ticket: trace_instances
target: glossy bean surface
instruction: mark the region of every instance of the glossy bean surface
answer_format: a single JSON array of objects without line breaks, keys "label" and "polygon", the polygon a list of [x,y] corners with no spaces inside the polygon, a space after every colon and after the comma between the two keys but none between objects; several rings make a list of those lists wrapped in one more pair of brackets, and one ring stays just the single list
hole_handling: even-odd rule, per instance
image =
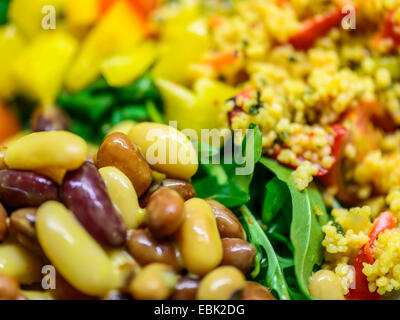
[{"label": "glossy bean surface", "polygon": [[37,208],[25,208],[14,211],[10,216],[10,231],[12,234],[20,244],[27,248],[37,250],[41,250],[38,242],[37,237],[35,226],[36,222]]},{"label": "glossy bean surface", "polygon": [[97,153],[96,160],[97,167],[99,168],[111,166],[115,167],[122,171],[131,181],[139,197],[145,192],[150,185],[152,180],[151,168],[141,154],[136,144],[131,141],[127,136],[122,133],[116,132],[106,137],[106,138],[101,145]]},{"label": "glossy bean surface", "polygon": [[19,170],[5,169],[0,171],[0,200],[5,204],[11,207],[18,208],[38,206],[46,201],[59,199],[58,188],[57,184],[55,182],[44,176],[33,172]]},{"label": "glossy bean surface", "polygon": [[195,300],[196,298],[197,291],[199,286],[199,279],[192,276],[184,276],[178,281],[172,294],[170,297],[171,300]]},{"label": "glossy bean surface", "polygon": [[61,275],[74,287],[87,295],[102,296],[111,290],[120,287],[122,283],[119,271],[111,261],[106,253],[100,245],[88,234],[71,213],[60,203],[52,201],[44,204],[38,209],[36,226],[39,242],[46,255]]},{"label": "glossy bean surface", "polygon": [[105,184],[100,174],[97,169],[93,164],[87,162],[77,170],[68,172],[64,180],[61,191],[63,201],[66,205],[74,214],[90,235],[100,243],[105,245],[116,246],[122,245],[125,242],[126,232],[124,221],[114,208],[110,198]]},{"label": "glossy bean surface", "polygon": [[255,264],[255,260],[257,252],[253,245],[248,242],[241,239],[230,238],[222,239],[223,252],[223,256],[222,265],[230,265],[236,267],[246,275],[251,272]]},{"label": "glossy bean surface", "polygon": [[30,119],[30,127],[33,132],[50,131],[56,131],[69,130],[71,123],[68,114],[63,110],[55,106],[46,106],[44,107],[40,107],[36,108]]}]

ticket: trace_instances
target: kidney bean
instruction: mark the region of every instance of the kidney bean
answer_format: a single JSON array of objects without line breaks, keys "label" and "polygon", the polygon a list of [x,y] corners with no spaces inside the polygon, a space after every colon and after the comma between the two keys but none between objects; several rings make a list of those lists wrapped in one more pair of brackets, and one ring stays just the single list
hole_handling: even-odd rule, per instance
[{"label": "kidney bean", "polygon": [[6,211],[3,205],[0,202],[0,242],[6,239],[8,235],[8,231],[7,218],[8,216]]},{"label": "kidney bean", "polygon": [[93,164],[87,162],[78,169],[67,173],[62,184],[61,193],[63,200],[66,205],[74,214],[87,231],[101,244],[113,246],[119,246],[125,242],[126,230],[122,217],[116,211],[107,192],[106,186],[99,172]]},{"label": "kidney bean", "polygon": [[176,232],[182,223],[184,218],[184,201],[180,195],[174,190],[167,188],[161,188],[152,195],[146,208],[147,215],[146,216],[146,225],[154,236],[160,239],[171,235]]},{"label": "kidney bean", "polygon": [[20,294],[20,288],[18,283],[14,278],[4,274],[0,274],[0,300],[16,300],[19,298]]},{"label": "kidney bean", "polygon": [[56,183],[45,176],[33,172],[5,169],[0,171],[0,200],[5,204],[13,208],[32,207],[38,206],[49,200],[59,200],[58,191],[58,187]]},{"label": "kidney bean", "polygon": [[111,260],[103,248],[86,232],[82,226],[73,215],[62,203],[51,201],[44,204],[38,208],[36,226],[37,233],[39,242],[44,252],[56,269],[74,288],[87,295],[99,297],[103,297],[107,292],[121,287],[125,280],[118,267]]},{"label": "kidney bean", "polygon": [[26,247],[30,249],[41,250],[37,238],[35,226],[36,221],[37,209],[35,208],[25,208],[13,212],[10,216],[10,231],[14,236],[19,243]]},{"label": "kidney bean", "polygon": [[128,135],[131,140],[137,144],[151,166],[155,170],[165,174],[169,177],[174,178],[189,179],[197,172],[198,166],[198,161],[197,154],[190,140],[183,133],[172,127],[167,125],[147,122],[142,122],[132,127]]},{"label": "kidney bean", "polygon": [[131,181],[135,189],[138,196],[139,197],[147,190],[151,183],[152,179],[152,175],[150,167],[141,154],[136,144],[131,141],[125,134],[118,132],[108,135],[101,145],[97,153],[96,162],[98,168],[110,166],[116,167],[126,175]]},{"label": "kidney bean", "polygon": [[154,183],[150,187],[146,193],[142,197],[140,200],[140,204],[142,207],[146,207],[149,200],[152,194],[162,187],[166,187],[175,191],[179,193],[179,194],[185,201],[190,199],[196,196],[195,190],[191,183],[185,180],[177,179],[164,179]]},{"label": "kidney bean", "polygon": [[239,270],[234,267],[230,266],[222,266],[213,270],[209,273],[201,280],[197,294],[197,300],[225,300],[230,299],[235,292],[240,290],[244,288],[246,283],[245,277]]},{"label": "kidney bean", "polygon": [[176,285],[174,291],[170,297],[171,300],[194,300],[196,299],[196,295],[199,285],[199,279],[192,276],[185,276],[180,279]]},{"label": "kidney bean", "polygon": [[180,270],[180,265],[177,257],[175,249],[171,242],[165,241],[160,241],[154,238],[147,230],[143,229],[139,229],[132,231],[127,242],[127,247],[129,252],[132,256],[139,264],[144,265],[157,262],[167,264],[171,266],[176,270]]},{"label": "kidney bean", "polygon": [[217,201],[209,199],[204,200],[210,205],[215,215],[217,223],[218,228],[221,238],[238,238],[246,240],[246,234],[240,222],[236,216],[232,212],[232,211],[227,208],[223,205]]},{"label": "kidney bean", "polygon": [[272,294],[267,288],[256,282],[251,281],[247,281],[245,286],[244,289],[239,292],[238,299],[241,300],[276,300],[274,296]]},{"label": "kidney bean", "polygon": [[135,299],[140,300],[163,300],[168,298],[173,290],[176,283],[178,279],[178,277],[173,271],[171,267],[167,265],[159,263],[155,263],[145,266],[143,269],[138,275],[133,278],[129,288],[130,293]]},{"label": "kidney bean", "polygon": [[49,106],[43,107],[43,106],[35,109],[35,110],[31,117],[30,122],[31,131],[35,132],[46,131],[50,131],[69,130],[70,126],[70,119],[67,113],[62,109],[55,106]]},{"label": "kidney bean", "polygon": [[254,267],[255,263],[256,251],[253,245],[248,242],[241,239],[230,238],[222,239],[223,252],[223,256],[222,265],[230,265],[235,267],[242,271],[246,275],[251,272]]}]

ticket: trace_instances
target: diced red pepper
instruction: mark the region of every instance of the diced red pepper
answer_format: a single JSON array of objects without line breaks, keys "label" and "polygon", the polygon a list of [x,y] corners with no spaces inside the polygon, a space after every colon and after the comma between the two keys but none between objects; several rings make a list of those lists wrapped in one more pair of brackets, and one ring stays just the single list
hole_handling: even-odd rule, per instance
[{"label": "diced red pepper", "polygon": [[400,44],[400,34],[399,30],[400,26],[395,20],[394,13],[393,11],[386,13],[383,24],[379,33],[373,38],[372,47],[379,47],[383,42],[385,46],[386,45],[388,50],[391,51],[395,50]]},{"label": "diced red pepper", "polygon": [[228,100],[233,100],[235,104],[234,109],[231,111],[230,111],[228,115],[230,122],[232,122],[233,118],[237,115],[244,112],[242,106],[237,104],[237,101],[239,97],[243,99],[242,100],[250,99],[253,93],[256,89],[255,86],[251,86],[242,91],[232,98]]},{"label": "diced red pepper", "polygon": [[369,242],[364,245],[360,250],[353,264],[355,272],[355,288],[350,288],[347,296],[347,300],[378,300],[382,297],[376,292],[370,292],[368,286],[368,281],[366,276],[362,271],[364,267],[363,263],[374,264],[374,258],[372,252],[374,242],[382,232],[386,230],[395,228],[397,223],[396,218],[391,212],[387,211],[380,214],[378,218],[375,220],[371,230],[369,234]]},{"label": "diced red pepper", "polygon": [[322,15],[318,15],[303,21],[299,31],[295,35],[291,36],[288,42],[293,45],[294,48],[300,50],[306,50],[312,47],[315,41],[319,38],[323,36],[333,28],[339,26],[342,20],[347,14],[347,12],[342,12],[343,6],[350,4],[357,8],[353,3],[349,2],[344,2],[333,11]]},{"label": "diced red pepper", "polygon": [[7,139],[9,137],[15,134],[19,131],[21,130],[21,126],[15,114],[0,102],[0,143]]},{"label": "diced red pepper", "polygon": [[231,65],[235,63],[241,59],[242,57],[242,53],[236,50],[230,50],[232,51],[222,52],[218,52],[213,54],[209,57],[206,58],[204,62],[207,64],[211,65],[214,69],[219,70],[223,68]]}]

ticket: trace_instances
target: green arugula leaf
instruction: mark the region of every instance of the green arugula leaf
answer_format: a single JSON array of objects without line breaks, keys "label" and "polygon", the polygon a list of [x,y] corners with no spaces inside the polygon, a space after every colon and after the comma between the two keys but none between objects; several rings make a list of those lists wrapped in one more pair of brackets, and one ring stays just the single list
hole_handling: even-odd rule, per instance
[{"label": "green arugula leaf", "polygon": [[[267,258],[267,271],[264,282],[266,286],[267,286],[276,292],[279,298],[283,300],[290,300],[289,288],[286,282],[283,270],[280,264],[279,259],[266,235],[251,212],[246,206],[243,206],[239,209],[242,216],[242,222],[248,233],[249,241],[260,251],[261,247],[265,251]],[[280,260],[283,262],[287,263],[287,261]]]},{"label": "green arugula leaf", "polygon": [[285,183],[280,180],[276,177],[274,177],[267,183],[266,188],[266,192],[263,203],[262,210],[262,217],[263,223],[267,224],[272,221],[281,210],[283,206],[290,198],[290,194],[288,189]]},{"label": "green arugula leaf", "polygon": [[[292,203],[292,219],[290,233],[290,238],[294,248],[295,266],[295,271],[299,286],[303,294],[309,297],[308,286],[308,280],[312,273],[315,265],[320,265],[322,262],[324,250],[321,244],[323,238],[323,234],[321,224],[328,220],[325,206],[316,186],[311,185],[301,192],[297,190],[291,178],[291,170],[279,164],[274,160],[266,158],[262,158],[260,162],[275,174],[277,178],[286,183],[291,195]],[[323,213],[318,219],[315,212],[316,206],[319,208],[319,212]]]}]

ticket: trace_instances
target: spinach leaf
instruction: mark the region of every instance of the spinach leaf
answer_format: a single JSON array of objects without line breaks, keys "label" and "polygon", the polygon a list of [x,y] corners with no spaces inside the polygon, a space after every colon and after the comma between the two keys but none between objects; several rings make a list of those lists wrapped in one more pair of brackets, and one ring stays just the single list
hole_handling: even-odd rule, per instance
[{"label": "spinach leaf", "polygon": [[[319,193],[315,186],[310,186],[301,192],[297,190],[291,178],[291,174],[292,170],[282,166],[272,159],[263,158],[259,161],[275,174],[277,178],[286,183],[291,195],[292,203],[292,219],[290,233],[290,238],[294,248],[295,268],[296,277],[300,288],[303,294],[309,297],[308,286],[308,280],[312,273],[314,265],[320,265],[322,262],[324,251],[321,243],[323,239],[323,234],[321,226],[328,218],[325,206]],[[316,206],[320,207],[318,211],[323,213],[318,219],[315,212]]]},{"label": "spinach leaf", "polygon": [[264,282],[264,284],[276,292],[279,298],[283,300],[290,300],[289,288],[286,282],[280,262],[280,258],[276,254],[266,235],[251,212],[246,206],[243,206],[239,209],[242,216],[242,222],[249,236],[249,241],[256,247],[258,252],[262,250],[265,251],[267,258],[267,270]]}]

